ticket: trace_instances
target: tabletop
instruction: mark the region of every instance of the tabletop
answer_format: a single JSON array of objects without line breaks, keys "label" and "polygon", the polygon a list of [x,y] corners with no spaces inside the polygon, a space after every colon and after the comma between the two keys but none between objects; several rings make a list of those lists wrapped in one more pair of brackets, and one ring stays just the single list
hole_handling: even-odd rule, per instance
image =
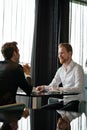
[{"label": "tabletop", "polygon": [[[30,95],[29,97],[44,97],[42,96],[49,97],[57,97],[55,96],[60,97],[61,97],[65,95],[77,95],[81,93],[75,92],[67,92],[53,91],[41,91],[43,92],[33,90]],[[27,96],[25,92],[23,90],[19,90],[18,92],[17,90],[17,95],[22,96]]]},{"label": "tabletop", "polygon": [[35,97],[33,96],[37,97],[44,96],[50,96],[48,97],[53,96],[58,96],[71,95],[77,95],[81,93],[75,92],[66,92],[52,91],[41,91],[43,92],[36,91],[32,91],[30,95],[31,96]]},{"label": "tabletop", "polygon": [[63,99],[63,96],[68,95],[66,96],[71,95],[76,95],[80,93],[74,92],[66,92],[52,91],[47,91],[39,92],[41,91],[37,91],[36,92],[35,87],[29,96],[25,94],[27,93],[23,92],[23,90],[21,90],[17,91],[17,96],[28,96],[29,98],[30,104],[32,105],[30,105],[32,109],[37,109],[42,107],[40,106],[47,104],[48,100],[48,98],[52,97],[56,98]]}]

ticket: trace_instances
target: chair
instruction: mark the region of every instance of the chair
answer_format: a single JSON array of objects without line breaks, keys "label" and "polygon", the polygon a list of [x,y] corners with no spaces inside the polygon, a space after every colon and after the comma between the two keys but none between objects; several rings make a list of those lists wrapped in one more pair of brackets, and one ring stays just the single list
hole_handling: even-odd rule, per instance
[{"label": "chair", "polygon": [[0,106],[0,122],[7,123],[8,124],[16,119],[17,120],[19,120],[22,116],[25,106],[25,104],[23,103],[14,103],[16,104],[12,104]]},{"label": "chair", "polygon": [[79,108],[78,112],[81,113],[85,113],[87,116],[87,101],[83,100],[85,101],[81,101],[79,104]]}]

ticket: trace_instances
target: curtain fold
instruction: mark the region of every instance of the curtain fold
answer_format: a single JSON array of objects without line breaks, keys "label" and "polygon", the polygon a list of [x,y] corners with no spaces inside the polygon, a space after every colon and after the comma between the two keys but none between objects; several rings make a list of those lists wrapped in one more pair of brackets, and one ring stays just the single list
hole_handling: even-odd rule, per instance
[{"label": "curtain fold", "polygon": [[[0,49],[5,42],[16,41],[18,42],[18,46],[20,51],[20,62],[29,63],[31,63],[31,55],[32,45],[33,37],[34,21],[34,16],[35,0],[25,0],[27,1],[21,0],[0,0]],[[3,57],[0,51],[0,60],[3,60]]]},{"label": "curtain fold", "polygon": [[82,66],[84,70],[85,73],[87,70],[87,55],[86,57],[87,53],[87,35],[86,37],[87,31],[87,21],[86,23],[87,15],[87,2],[81,1],[83,2],[79,1],[79,2],[75,0],[75,2],[73,2],[73,0],[70,3],[70,17],[69,15],[70,19],[69,21],[70,25],[69,24],[70,28],[69,35],[70,33],[69,39],[71,46],[72,44],[73,50],[73,57],[74,61],[75,61],[81,65],[82,65]]},{"label": "curtain fold", "polygon": [[35,18],[35,23],[34,36],[32,52],[31,70],[31,75],[34,87],[35,86],[45,84],[49,84],[54,76],[58,66],[59,66],[58,63],[57,57],[58,51],[58,44],[61,42],[67,42],[68,40],[68,4],[69,6],[68,1],[66,3],[66,0],[36,0],[36,8],[35,13],[36,11]]}]

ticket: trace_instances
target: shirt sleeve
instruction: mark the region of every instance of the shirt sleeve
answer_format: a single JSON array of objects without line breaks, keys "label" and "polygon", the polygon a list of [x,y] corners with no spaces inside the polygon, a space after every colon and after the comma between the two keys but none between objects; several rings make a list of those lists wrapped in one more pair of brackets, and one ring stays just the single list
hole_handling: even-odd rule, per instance
[{"label": "shirt sleeve", "polygon": [[60,82],[61,84],[60,72],[59,74],[60,69],[58,69],[52,81],[49,85],[49,87],[55,87],[53,88],[57,87],[55,88],[59,87]]},{"label": "shirt sleeve", "polygon": [[31,92],[33,87],[32,84],[30,77],[28,77],[26,78],[24,74],[23,67],[22,66],[18,66],[17,70],[16,73],[17,71],[16,77],[18,86],[28,95],[30,95]]}]

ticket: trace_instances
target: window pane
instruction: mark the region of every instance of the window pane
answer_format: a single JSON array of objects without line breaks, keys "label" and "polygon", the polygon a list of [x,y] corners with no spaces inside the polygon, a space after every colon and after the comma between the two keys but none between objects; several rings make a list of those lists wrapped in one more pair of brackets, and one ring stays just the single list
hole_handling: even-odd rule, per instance
[{"label": "window pane", "polygon": [[[18,42],[18,46],[20,51],[20,60],[21,62],[25,62],[30,63],[31,61],[32,42],[33,38],[34,23],[35,7],[35,0],[0,0],[0,49],[2,45],[2,44],[8,41],[16,41]],[[1,52],[0,55],[0,56],[2,60]]]},{"label": "window pane", "polygon": [[87,6],[82,4],[83,5],[76,3],[71,3],[70,1],[70,17],[69,15],[70,19],[69,18],[70,22],[70,29],[69,33],[70,31],[69,35],[70,33],[70,37],[69,41],[70,39],[70,44],[72,45],[74,53],[73,51],[73,59],[77,62],[82,65],[85,71],[87,71],[87,67],[86,63],[87,59],[87,19],[86,21],[87,17]]}]

